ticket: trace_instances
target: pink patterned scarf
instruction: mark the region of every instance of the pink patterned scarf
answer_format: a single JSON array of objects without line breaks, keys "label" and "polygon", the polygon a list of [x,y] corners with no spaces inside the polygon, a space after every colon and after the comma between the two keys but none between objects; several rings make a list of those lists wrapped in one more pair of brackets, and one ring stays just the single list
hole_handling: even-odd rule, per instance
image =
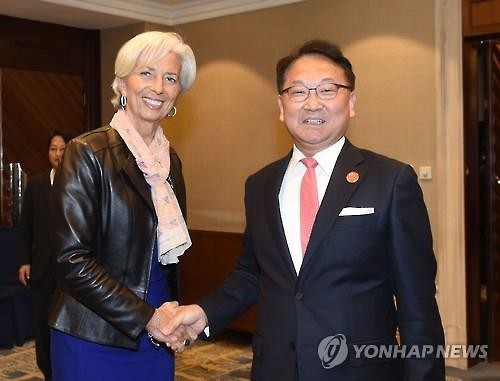
[{"label": "pink patterned scarf", "polygon": [[138,166],[151,188],[152,200],[158,219],[157,233],[159,261],[163,264],[178,263],[178,258],[191,246],[191,242],[187,227],[175,195],[167,179],[170,169],[169,143],[164,135],[161,126],[157,130],[155,136],[149,147],[145,143],[124,111],[120,110],[114,114],[110,124],[120,135],[135,158]]}]

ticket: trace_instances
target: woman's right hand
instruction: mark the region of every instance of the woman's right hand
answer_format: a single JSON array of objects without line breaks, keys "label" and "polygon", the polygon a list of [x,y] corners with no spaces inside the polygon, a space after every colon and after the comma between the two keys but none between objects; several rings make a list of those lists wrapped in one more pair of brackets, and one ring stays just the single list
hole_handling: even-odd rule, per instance
[{"label": "woman's right hand", "polygon": [[162,333],[162,328],[168,320],[172,319],[175,315],[175,310],[180,305],[175,301],[170,302],[166,302],[156,309],[153,315],[147,324],[146,324],[145,328],[156,340],[167,343],[167,336]]},{"label": "woman's right hand", "polygon": [[[170,302],[167,302],[155,310],[155,312],[145,328],[153,337],[157,341],[163,342],[177,352],[183,351],[187,345],[186,342],[193,342],[197,339],[199,332],[195,332],[193,328],[188,325],[175,323],[173,322],[179,320],[178,313],[185,308],[185,306],[179,307],[178,302],[174,301]],[[176,327],[172,329],[173,325]]]},{"label": "woman's right hand", "polygon": [[18,270],[18,277],[20,282],[23,286],[27,287],[30,279],[30,265],[28,264],[24,264],[26,265],[21,265]]}]

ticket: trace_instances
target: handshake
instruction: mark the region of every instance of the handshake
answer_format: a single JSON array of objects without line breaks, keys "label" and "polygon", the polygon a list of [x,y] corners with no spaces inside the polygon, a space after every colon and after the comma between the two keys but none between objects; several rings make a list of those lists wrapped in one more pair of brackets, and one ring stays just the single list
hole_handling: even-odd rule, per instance
[{"label": "handshake", "polygon": [[179,306],[178,302],[174,301],[165,303],[156,309],[155,312],[145,328],[153,344],[158,345],[162,342],[176,352],[183,352],[191,342],[194,342],[202,331],[207,327],[208,321],[206,314],[201,307],[195,304],[182,306]]}]

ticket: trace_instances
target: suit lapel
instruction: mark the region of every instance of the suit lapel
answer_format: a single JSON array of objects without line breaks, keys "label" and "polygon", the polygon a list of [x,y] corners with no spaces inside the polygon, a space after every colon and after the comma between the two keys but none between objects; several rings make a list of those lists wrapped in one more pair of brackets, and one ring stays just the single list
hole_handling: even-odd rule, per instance
[{"label": "suit lapel", "polygon": [[177,197],[177,195],[176,190],[180,188],[181,184],[180,182],[181,176],[180,169],[171,162],[170,167],[170,171],[169,175],[171,179],[173,186],[174,194],[175,192]]},{"label": "suit lapel", "polygon": [[152,201],[150,189],[149,189],[142,173],[137,166],[135,159],[131,153],[130,153],[123,168],[123,170],[128,177],[131,181],[134,187],[148,205],[150,209],[154,211],[154,206]]},{"label": "suit lapel", "polygon": [[180,161],[177,155],[172,147],[170,147],[170,171],[169,176],[171,180],[173,187],[174,194],[175,194],[182,212],[185,219],[187,214],[186,207],[186,200],[185,185],[183,180]]},{"label": "suit lapel", "polygon": [[290,271],[296,278],[296,272],[290,255],[279,208],[279,194],[284,175],[291,157],[291,151],[287,156],[277,162],[274,171],[270,175],[269,186],[268,191],[265,191],[265,199],[268,223],[267,225],[270,227],[270,235],[275,238],[277,247],[280,254],[288,265]]},{"label": "suit lapel", "polygon": [[[346,139],[346,141],[338,158],[314,224],[309,243],[304,259],[303,266],[314,256],[314,253],[327,233],[332,227],[339,215],[341,211],[347,204],[352,195],[363,180],[366,173],[366,168],[363,162],[363,154]],[[351,183],[347,181],[346,176],[351,171],[357,172],[360,178],[355,182]]]},{"label": "suit lapel", "polygon": [[134,157],[128,149],[126,145],[117,132],[111,128],[108,133],[108,142],[110,147],[117,147],[110,151],[114,153],[114,158],[118,168],[129,178],[133,186],[143,199],[152,211],[154,211],[154,206],[152,201],[150,189],[149,189],[142,173],[139,169],[137,165]]},{"label": "suit lapel", "polygon": [[49,170],[44,177],[43,186],[43,191],[48,198],[48,196],[52,186],[51,183],[50,176],[51,170]]}]

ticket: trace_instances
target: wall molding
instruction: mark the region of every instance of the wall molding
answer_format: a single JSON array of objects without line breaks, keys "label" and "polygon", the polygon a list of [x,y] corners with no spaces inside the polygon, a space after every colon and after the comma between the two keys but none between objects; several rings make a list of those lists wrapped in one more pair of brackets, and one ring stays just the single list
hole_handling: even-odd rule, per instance
[{"label": "wall molding", "polygon": [[143,0],[108,0],[104,2],[101,0],[40,0],[49,3],[56,4],[123,17],[170,26],[207,19],[277,6],[306,1],[304,0],[194,0],[174,5],[162,4],[158,2]]}]

